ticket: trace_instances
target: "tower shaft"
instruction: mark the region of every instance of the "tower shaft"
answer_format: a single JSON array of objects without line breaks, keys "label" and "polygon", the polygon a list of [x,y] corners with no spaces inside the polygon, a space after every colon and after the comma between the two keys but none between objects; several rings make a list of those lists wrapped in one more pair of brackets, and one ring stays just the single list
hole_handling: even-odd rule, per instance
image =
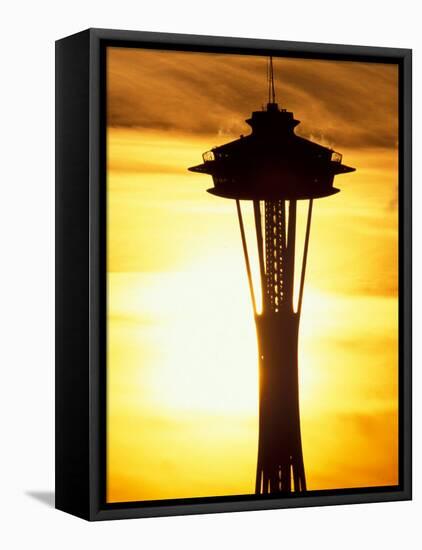
[{"label": "tower shaft", "polygon": [[264,201],[265,215],[265,242],[261,247],[259,228],[261,224],[259,205],[255,205],[255,217],[258,241],[258,251],[261,256],[260,262],[265,263],[265,269],[261,274],[263,285],[262,313],[255,315],[258,339],[259,361],[259,434],[257,471],[255,492],[259,494],[299,491],[306,490],[300,427],[298,376],[298,344],[299,312],[294,311],[293,300],[296,227],[296,201],[290,201],[288,205],[288,220],[286,214],[286,200]]},{"label": "tower shaft", "polygon": [[299,405],[297,348],[298,340],[298,320],[295,314],[271,314],[258,316],[256,320],[258,337],[259,361],[259,433],[256,484],[255,492],[263,494],[306,490],[306,486],[301,439]]}]

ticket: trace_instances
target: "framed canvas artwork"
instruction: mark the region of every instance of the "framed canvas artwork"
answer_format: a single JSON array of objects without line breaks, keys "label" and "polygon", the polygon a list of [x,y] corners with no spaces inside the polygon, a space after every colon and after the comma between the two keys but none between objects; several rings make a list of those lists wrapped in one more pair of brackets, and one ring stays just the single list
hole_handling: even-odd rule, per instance
[{"label": "framed canvas artwork", "polygon": [[56,507],[91,520],[411,499],[411,50],[91,29],[56,42]]}]

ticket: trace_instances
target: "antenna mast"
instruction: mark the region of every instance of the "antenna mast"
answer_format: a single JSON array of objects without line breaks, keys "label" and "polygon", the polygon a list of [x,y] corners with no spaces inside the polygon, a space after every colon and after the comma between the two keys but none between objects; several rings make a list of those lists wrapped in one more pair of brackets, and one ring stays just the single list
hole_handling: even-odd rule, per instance
[{"label": "antenna mast", "polygon": [[267,72],[268,78],[268,103],[276,103],[275,89],[274,78],[273,63],[273,59],[271,55],[268,60],[268,68]]}]

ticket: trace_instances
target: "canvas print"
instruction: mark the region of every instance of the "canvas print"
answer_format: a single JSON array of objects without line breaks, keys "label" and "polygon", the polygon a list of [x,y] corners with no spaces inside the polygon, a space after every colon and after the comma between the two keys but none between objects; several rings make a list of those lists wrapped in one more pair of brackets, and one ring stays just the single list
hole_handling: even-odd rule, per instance
[{"label": "canvas print", "polygon": [[398,68],[397,64],[260,55],[245,55],[109,46],[106,52],[107,155],[106,184],[107,279],[106,358],[106,500],[107,504],[215,497],[280,496],[287,498],[319,492],[395,488],[399,483],[398,379]]}]

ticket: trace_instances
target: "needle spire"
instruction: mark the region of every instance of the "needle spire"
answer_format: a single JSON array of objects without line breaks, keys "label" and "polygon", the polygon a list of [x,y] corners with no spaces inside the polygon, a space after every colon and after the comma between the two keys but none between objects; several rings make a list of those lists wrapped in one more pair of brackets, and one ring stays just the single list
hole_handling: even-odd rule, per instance
[{"label": "needle spire", "polygon": [[273,59],[271,55],[268,60],[268,66],[267,70],[268,78],[268,103],[276,103],[275,88],[274,80]]}]

